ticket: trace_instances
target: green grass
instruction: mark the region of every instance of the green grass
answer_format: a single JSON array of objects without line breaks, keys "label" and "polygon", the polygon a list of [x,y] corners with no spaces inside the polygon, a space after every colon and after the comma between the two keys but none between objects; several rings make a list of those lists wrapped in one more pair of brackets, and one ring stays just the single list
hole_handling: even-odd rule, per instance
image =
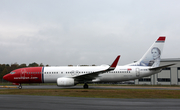
[{"label": "green grass", "polygon": [[59,96],[76,97],[84,97],[101,98],[142,98],[149,98],[153,99],[156,98],[160,99],[167,98],[176,99],[180,99],[180,90],[162,90],[144,89],[0,89],[0,94],[7,94],[24,95],[31,95],[48,96]]}]

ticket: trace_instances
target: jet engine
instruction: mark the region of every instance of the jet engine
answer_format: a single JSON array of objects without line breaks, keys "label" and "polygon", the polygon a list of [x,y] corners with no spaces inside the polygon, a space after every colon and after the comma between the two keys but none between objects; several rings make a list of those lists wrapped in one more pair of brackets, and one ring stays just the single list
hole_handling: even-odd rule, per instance
[{"label": "jet engine", "polygon": [[74,86],[75,84],[75,82],[73,78],[68,78],[62,77],[64,78],[58,78],[57,81],[57,86],[67,87],[70,86]]}]

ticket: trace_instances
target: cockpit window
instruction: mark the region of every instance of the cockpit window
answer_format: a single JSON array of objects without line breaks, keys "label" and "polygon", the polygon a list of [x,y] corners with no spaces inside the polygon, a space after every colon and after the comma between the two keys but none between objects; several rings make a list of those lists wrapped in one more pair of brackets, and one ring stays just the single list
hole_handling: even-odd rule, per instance
[{"label": "cockpit window", "polygon": [[14,74],[16,72],[10,72],[10,74]]}]

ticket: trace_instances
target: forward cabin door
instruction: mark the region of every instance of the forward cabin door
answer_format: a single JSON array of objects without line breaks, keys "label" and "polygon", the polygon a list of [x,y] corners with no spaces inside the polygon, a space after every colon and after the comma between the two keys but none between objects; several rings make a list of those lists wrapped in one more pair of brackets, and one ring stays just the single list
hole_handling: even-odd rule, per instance
[{"label": "forward cabin door", "polygon": [[24,80],[25,80],[25,74],[27,73],[26,70],[27,69],[21,69],[21,73],[20,77]]}]

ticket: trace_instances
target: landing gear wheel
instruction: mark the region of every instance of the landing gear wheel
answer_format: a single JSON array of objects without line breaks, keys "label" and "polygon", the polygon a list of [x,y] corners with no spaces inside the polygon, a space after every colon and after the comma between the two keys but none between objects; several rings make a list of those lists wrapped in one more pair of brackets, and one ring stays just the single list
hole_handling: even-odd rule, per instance
[{"label": "landing gear wheel", "polygon": [[83,87],[84,89],[88,89],[89,88],[87,83],[85,83]]},{"label": "landing gear wheel", "polygon": [[18,87],[20,89],[22,89],[22,85],[20,83]]}]

